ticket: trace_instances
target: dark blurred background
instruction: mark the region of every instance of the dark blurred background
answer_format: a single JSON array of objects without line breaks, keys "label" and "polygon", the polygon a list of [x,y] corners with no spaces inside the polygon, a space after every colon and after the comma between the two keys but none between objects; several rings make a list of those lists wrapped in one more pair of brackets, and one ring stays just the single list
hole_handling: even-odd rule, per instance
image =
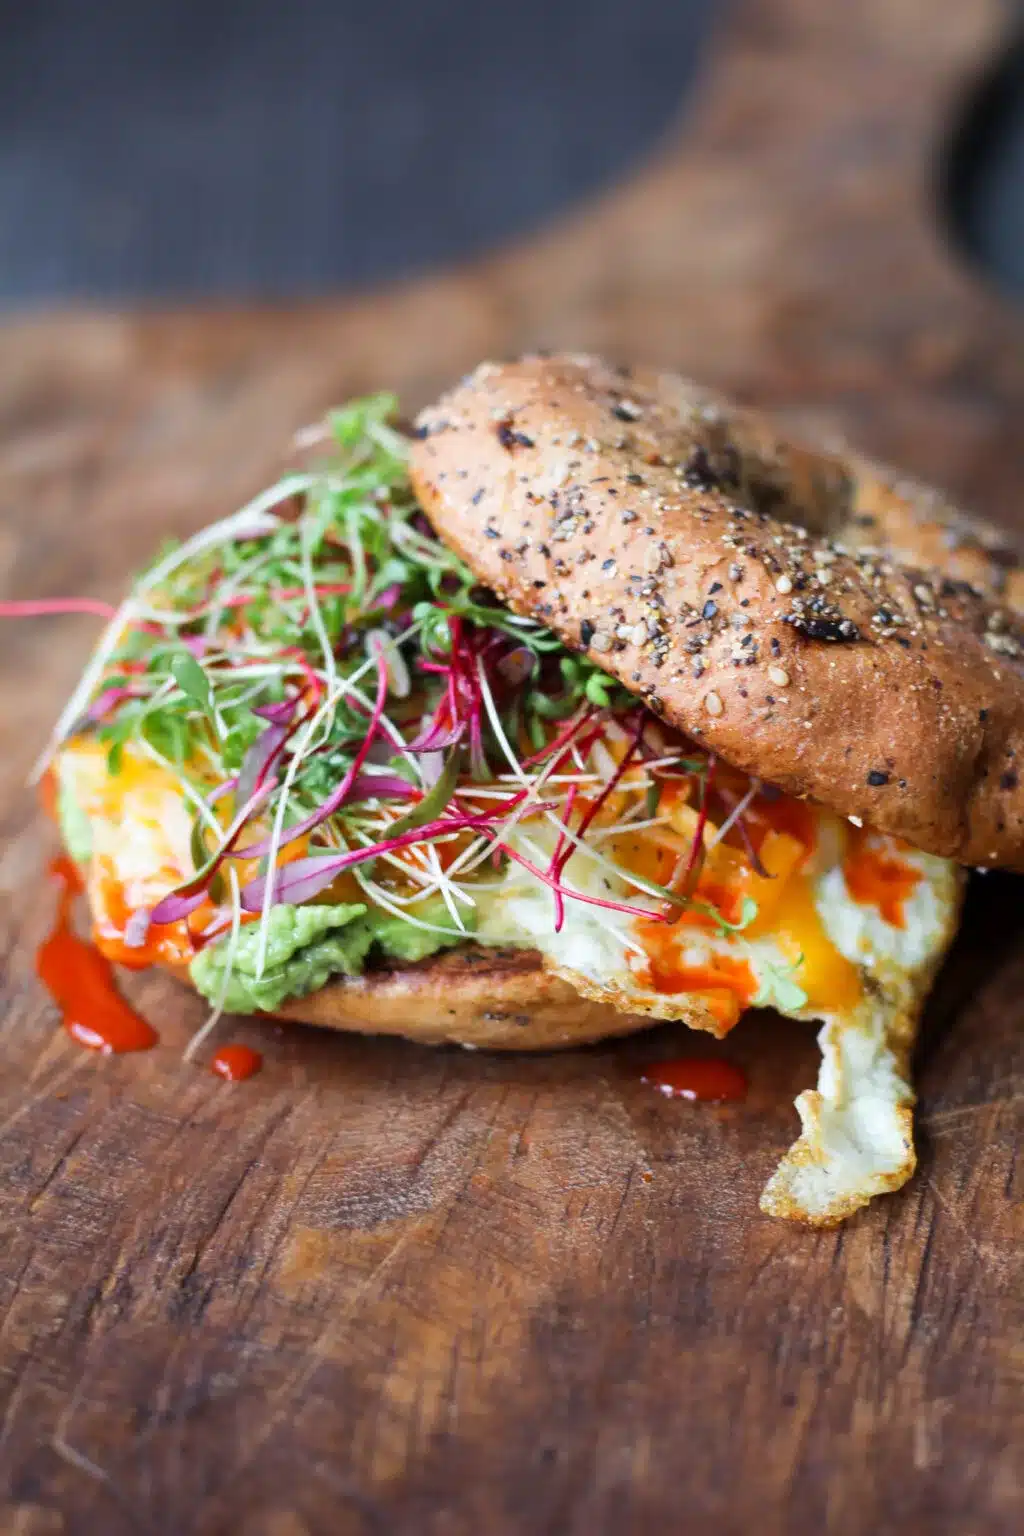
[{"label": "dark blurred background", "polygon": [[[10,308],[62,300],[314,294],[411,274],[529,231],[572,202],[613,181],[648,150],[686,107],[722,6],[709,0],[522,0],[514,7],[474,0],[176,0],[0,0],[0,306]],[[1024,60],[1020,52],[997,71],[952,133],[946,164],[936,167],[942,214],[969,255],[1004,287],[1024,292]]]}]

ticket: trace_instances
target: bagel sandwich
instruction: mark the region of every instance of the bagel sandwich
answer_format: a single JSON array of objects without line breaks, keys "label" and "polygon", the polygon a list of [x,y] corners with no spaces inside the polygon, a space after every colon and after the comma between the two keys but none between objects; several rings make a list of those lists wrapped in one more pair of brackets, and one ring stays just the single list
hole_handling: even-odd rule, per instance
[{"label": "bagel sandwich", "polygon": [[855,459],[791,445],[763,421],[670,376],[572,356],[481,366],[405,432],[387,395],[352,403],[300,438],[300,466],[239,512],[162,554],[115,613],[58,725],[43,763],[65,842],[86,883],[96,945],[114,961],[166,966],[224,1009],[470,1047],[541,1049],[579,1044],[674,1019],[722,1038],[750,1006],[820,1022],[821,1078],[797,1100],[802,1130],[761,1197],[766,1212],[826,1226],[905,1181],[914,1168],[909,1059],[925,996],[956,928],[965,864],[1024,868],[1024,799],[1014,766],[1024,738],[1018,571],[1005,539],[924,491]]}]

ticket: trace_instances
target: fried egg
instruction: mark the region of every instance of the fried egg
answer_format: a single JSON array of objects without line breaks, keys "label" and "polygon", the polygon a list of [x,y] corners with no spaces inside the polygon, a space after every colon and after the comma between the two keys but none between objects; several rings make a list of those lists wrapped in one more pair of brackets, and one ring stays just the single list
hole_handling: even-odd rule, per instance
[{"label": "fried egg", "polygon": [[[622,877],[635,847],[639,874],[653,878],[643,839],[609,829],[604,843],[578,849],[564,869],[565,890],[631,907],[628,913],[566,899],[563,926],[554,928],[551,891],[519,864],[509,863],[501,879],[472,888],[476,944],[535,948],[547,966],[586,996],[653,1020],[678,1019],[722,1037],[748,1007],[771,1006],[789,1018],[819,1021],[822,1062],[817,1084],[796,1100],[802,1131],[763,1191],[762,1210],[816,1225],[835,1224],[879,1193],[899,1188],[914,1170],[909,1057],[927,990],[955,929],[963,879],[956,865],[879,834],[860,830],[827,810],[782,798],[754,865],[708,831],[709,854],[697,888],[738,919],[727,927],[697,910],[665,923],[655,902]],[[108,775],[105,751],[95,742],[77,739],[62,749],[55,766],[61,818],[72,853],[85,870],[97,941],[112,959],[140,963],[122,941],[131,912],[152,905],[190,875],[192,811],[170,771],[130,750],[117,777]],[[550,859],[559,829],[538,816],[521,822],[507,841],[540,867]],[[144,958],[181,966],[190,956],[189,934],[180,923],[159,930]],[[693,810],[682,803],[668,809],[680,835],[692,831]],[[600,853],[615,841],[615,865]],[[207,924],[214,913],[199,910],[194,920]]]},{"label": "fried egg", "polygon": [[[863,833],[830,812],[814,807],[814,846],[788,878],[765,862],[780,886],[746,929],[727,933],[686,921],[661,925],[567,900],[561,932],[553,931],[550,894],[518,866],[511,867],[502,888],[485,903],[476,935],[480,942],[529,943],[582,994],[655,1019],[677,1019],[721,1037],[748,1006],[771,1006],[788,1018],[820,1021],[821,1069],[816,1087],[796,1100],[802,1131],[762,1193],[762,1210],[823,1227],[839,1222],[877,1194],[898,1189],[915,1171],[909,1058],[931,980],[956,930],[963,876],[956,865],[879,834]],[[581,852],[567,866],[565,883],[589,895],[635,901],[637,894]],[[536,862],[550,835],[526,828],[519,837]]]}]

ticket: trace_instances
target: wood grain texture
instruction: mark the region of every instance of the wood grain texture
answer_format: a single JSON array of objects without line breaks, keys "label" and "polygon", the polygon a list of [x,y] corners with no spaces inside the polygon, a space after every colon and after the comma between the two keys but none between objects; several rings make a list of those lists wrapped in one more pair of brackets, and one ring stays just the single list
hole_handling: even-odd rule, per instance
[{"label": "wood grain texture", "polygon": [[[753,1083],[746,1106],[695,1110],[666,1104],[636,1082],[638,1063],[691,1045],[671,1030],[570,1056],[500,1059],[246,1023],[236,1033],[266,1051],[264,1075],[234,1088],[180,1063],[180,1048],[200,1017],[196,1002],[168,981],[137,977],[131,988],[165,1040],[150,1056],[96,1061],[65,1041],[31,973],[52,905],[41,871],[51,841],[21,780],[84,656],[87,624],[5,629],[0,702],[0,891],[4,963],[0,1080],[0,1530],[36,1536],[246,1532],[246,1536],[697,1533],[1008,1533],[1019,1528],[1021,1262],[1015,1139],[1019,1129],[1024,928],[1018,883],[995,875],[979,881],[931,1010],[919,1056],[921,1170],[914,1184],[835,1233],[805,1234],[758,1216],[755,1194],[796,1128],[790,1101],[816,1071],[811,1031],[758,1014],[728,1042]],[[933,161],[962,94],[997,46],[1003,14],[993,0],[872,0],[840,8],[806,0],[752,0],[733,9],[695,113],[634,182],[524,248],[427,282],[345,303],[279,311],[59,316],[7,323],[0,335],[0,571],[10,592],[115,594],[165,531],[193,529],[260,485],[292,429],[334,399],[369,387],[396,386],[414,408],[478,358],[539,344],[588,347],[669,364],[903,463],[1019,528],[1024,466],[1024,325],[950,262],[932,222]]]}]

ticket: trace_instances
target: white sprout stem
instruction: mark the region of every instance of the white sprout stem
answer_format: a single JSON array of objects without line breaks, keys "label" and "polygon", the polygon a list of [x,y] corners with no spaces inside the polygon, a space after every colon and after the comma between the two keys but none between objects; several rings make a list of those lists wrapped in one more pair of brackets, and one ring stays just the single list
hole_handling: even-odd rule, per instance
[{"label": "white sprout stem", "polygon": [[[587,917],[620,943],[624,950],[632,950],[642,956],[645,952],[637,939],[626,933],[609,918],[604,916],[601,908],[589,905]],[[545,857],[544,851],[521,828],[518,833],[518,841],[525,850],[530,853],[539,865]],[[587,895],[563,876],[563,883],[566,887],[566,895],[570,901],[575,890],[579,895]],[[530,871],[522,870],[523,874],[528,876]]]},{"label": "white sprout stem", "polygon": [[241,904],[238,877],[234,867],[228,869],[231,904],[231,928],[227,940],[227,951],[224,958],[224,969],[212,1012],[203,1025],[193,1036],[186,1047],[182,1058],[190,1062],[216,1027],[225,1011],[227,997],[233,975],[241,928]]},{"label": "white sprout stem", "polygon": [[[455,887],[441,865],[436,846],[430,842],[425,848],[426,860],[430,871],[433,876],[454,924],[461,927],[461,920],[455,902]],[[471,898],[458,892],[469,905],[474,905]]]},{"label": "white sprout stem", "polygon": [[[375,882],[359,870],[357,865],[355,873],[360,887],[370,899],[392,915],[420,929],[449,937],[464,938],[469,936],[468,932],[462,924],[453,929],[446,928],[415,917],[400,906]],[[424,898],[417,896],[418,901]]]},{"label": "white sprout stem", "polygon": [[365,591],[369,581],[365,551],[358,528],[357,509],[351,507],[346,514],[346,531],[349,549],[349,560],[356,588],[361,593]]},{"label": "white sprout stem", "polygon": [[[392,850],[380,850],[375,856],[409,878],[420,882],[425,887],[435,888],[436,881],[424,858],[425,846],[413,844],[405,850],[410,856],[405,862]],[[363,849],[373,849],[379,841],[380,836],[387,836],[386,829],[378,835],[361,827],[352,829],[352,835]]]},{"label": "white sprout stem", "polygon": [[308,525],[304,520],[300,533],[301,572],[314,631],[323,654],[326,680],[329,688],[334,688],[337,677],[337,669],[333,648],[328,637],[321,607],[316,591],[308,529]]},{"label": "white sprout stem", "polygon": [[[554,812],[544,811],[545,818],[562,833],[578,852],[587,854],[609,873],[657,900],[660,893],[652,888],[651,883],[619,867],[591,846],[568,827]],[[518,776],[523,785],[532,791],[541,786],[542,778],[532,782],[524,774],[504,731],[481,663],[477,665],[485,707],[490,723],[501,748],[514,773]]]},{"label": "white sprout stem", "polygon": [[708,847],[713,848],[722,840],[741,817],[762,787],[759,779],[753,777],[748,790],[735,806],[727,818],[708,841]]}]

